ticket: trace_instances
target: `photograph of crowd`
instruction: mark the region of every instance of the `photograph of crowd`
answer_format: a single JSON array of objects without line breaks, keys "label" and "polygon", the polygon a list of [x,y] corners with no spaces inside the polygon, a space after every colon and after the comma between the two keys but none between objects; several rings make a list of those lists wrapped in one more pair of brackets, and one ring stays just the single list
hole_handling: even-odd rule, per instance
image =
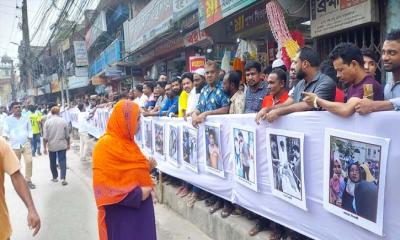
[{"label": "photograph of crowd", "polygon": [[154,125],[154,152],[156,159],[160,160],[164,160],[165,159],[164,148],[165,150],[164,143],[164,124],[155,122]]},{"label": "photograph of crowd", "polygon": [[183,161],[184,165],[188,167],[190,169],[196,172],[198,172],[198,167],[197,156],[198,152],[197,135],[197,130],[192,127],[188,126],[183,126],[182,129],[182,151]]},{"label": "photograph of crowd", "polygon": [[146,150],[148,154],[152,154],[153,148],[152,150],[153,145],[152,128],[152,123],[151,119],[146,119],[146,117],[143,121],[144,139],[143,138],[144,142],[145,152]]},{"label": "photograph of crowd", "polygon": [[271,180],[273,184],[273,194],[301,208],[306,209],[306,206],[304,196],[303,151],[304,134],[300,133],[277,129],[267,128],[267,148],[268,156],[271,160],[270,172]]},{"label": "photograph of crowd", "polygon": [[168,147],[167,160],[174,164],[174,165],[178,165],[178,127],[174,125],[169,125],[168,130],[169,135],[168,136],[168,141],[167,143]]},{"label": "photograph of crowd", "polygon": [[[386,164],[386,159],[387,153],[383,154],[387,149],[387,142],[380,138],[373,137],[360,139],[349,136],[345,136],[338,134],[336,129],[336,133],[329,135],[329,143],[329,154],[326,155],[328,167],[325,171],[325,203],[326,207],[335,213],[341,213],[346,217],[351,215],[351,220],[368,229],[371,225],[377,225],[381,227],[383,214],[384,188],[384,171]],[[375,139],[382,140],[377,142]]]},{"label": "photograph of crowd", "polygon": [[222,158],[221,149],[220,128],[219,124],[206,123],[205,126],[205,132],[204,136],[206,149],[206,170],[219,176],[224,177],[223,159]]},{"label": "photograph of crowd", "polygon": [[241,127],[233,127],[233,148],[235,163],[235,174],[239,182],[252,189],[257,192],[257,174],[256,159],[255,136],[255,130]]}]

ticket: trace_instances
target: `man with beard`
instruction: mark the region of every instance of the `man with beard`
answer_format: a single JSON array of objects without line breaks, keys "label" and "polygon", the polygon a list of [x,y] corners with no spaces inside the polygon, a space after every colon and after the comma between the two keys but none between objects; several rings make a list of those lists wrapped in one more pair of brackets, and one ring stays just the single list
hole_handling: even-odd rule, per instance
[{"label": "man with beard", "polygon": [[185,73],[181,76],[182,82],[182,86],[183,90],[181,94],[180,93],[178,108],[178,117],[182,117],[186,116],[187,108],[188,104],[188,100],[189,94],[191,91],[193,87],[193,74],[188,72],[186,73]]},{"label": "man with beard", "polygon": [[201,91],[206,84],[205,76],[205,72],[204,68],[200,68],[195,71],[193,75],[193,84],[194,86],[189,94],[186,115],[187,117],[191,115],[195,109],[198,103]]},{"label": "man with beard", "polygon": [[360,100],[356,107],[356,111],[360,114],[367,114],[372,112],[381,111],[400,110],[400,29],[394,29],[387,35],[383,45],[382,52],[382,59],[384,66],[385,71],[392,72],[392,79],[388,81],[385,86],[384,93],[385,101],[373,101],[368,99],[364,99]]},{"label": "man with beard", "polygon": [[266,84],[261,77],[261,64],[255,61],[248,61],[245,66],[245,71],[246,81],[248,85],[245,95],[245,113],[254,113],[258,112],[261,108],[263,99],[269,92]]},{"label": "man with beard", "polygon": [[232,71],[225,75],[225,76],[223,80],[223,89],[226,94],[230,97],[230,105],[229,114],[243,114],[244,112],[245,96],[243,91],[239,89],[240,85],[240,81],[241,79],[239,74],[235,71]]},{"label": "man with beard", "polygon": [[310,48],[304,47],[299,50],[293,61],[295,62],[296,77],[301,80],[295,87],[292,95],[282,104],[277,105],[270,108],[264,108],[259,120],[265,119],[269,122],[273,122],[281,116],[296,112],[315,110],[319,110],[318,109],[311,107],[305,102],[301,101],[303,100],[302,92],[314,92],[319,98],[333,101],[335,97],[336,84],[331,78],[319,71],[319,66],[320,60],[317,53]]},{"label": "man with beard", "polygon": [[178,101],[179,97],[176,95],[174,91],[172,91],[172,87],[170,83],[168,83],[165,87],[165,93],[167,97],[167,99],[165,102],[165,103],[159,111],[153,112],[144,112],[143,115],[144,117],[151,116],[170,116],[173,114],[177,114],[178,110]]},{"label": "man with beard", "polygon": [[360,99],[366,98],[370,98],[374,100],[383,100],[383,94],[381,86],[372,75],[368,75],[365,71],[363,57],[360,49],[352,43],[341,43],[332,50],[329,57],[333,62],[334,67],[337,72],[338,79],[348,85],[350,85],[346,95],[345,103],[335,102],[327,100],[321,99],[314,93],[304,93],[305,96],[303,100],[311,107],[317,108],[321,107],[326,110],[340,116],[345,117],[351,116],[355,112],[355,108]]}]

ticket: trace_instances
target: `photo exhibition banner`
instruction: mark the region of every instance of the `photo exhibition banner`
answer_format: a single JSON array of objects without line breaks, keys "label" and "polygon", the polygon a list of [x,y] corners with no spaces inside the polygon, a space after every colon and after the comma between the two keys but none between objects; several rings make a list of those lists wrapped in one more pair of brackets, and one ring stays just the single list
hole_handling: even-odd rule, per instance
[{"label": "photo exhibition banner", "polygon": [[[162,147],[167,160],[158,161],[159,170],[210,192],[314,239],[361,239],[365,240],[380,239],[397,239],[400,234],[399,222],[400,210],[399,206],[400,194],[397,190],[400,176],[400,123],[400,112],[377,112],[364,116],[356,114],[348,118],[339,117],[327,112],[305,112],[291,114],[280,118],[271,124],[264,122],[257,126],[254,114],[209,116],[206,123],[200,125],[198,129],[192,127],[190,119],[185,120],[174,118],[142,118],[141,135],[142,148],[148,156],[153,156],[156,149],[160,152]],[[97,138],[104,133],[89,122],[89,133]],[[163,129],[157,126],[157,140],[153,138],[154,123],[164,122]],[[97,121],[97,126],[107,125]],[[223,169],[224,178],[218,173]]]}]

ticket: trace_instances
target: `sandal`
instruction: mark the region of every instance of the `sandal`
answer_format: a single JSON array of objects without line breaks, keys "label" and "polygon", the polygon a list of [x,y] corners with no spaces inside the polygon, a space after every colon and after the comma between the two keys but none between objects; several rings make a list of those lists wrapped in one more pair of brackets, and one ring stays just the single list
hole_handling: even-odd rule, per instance
[{"label": "sandal", "polygon": [[221,217],[223,218],[227,218],[233,211],[233,205],[230,203],[225,203],[223,208],[221,212]]},{"label": "sandal", "polygon": [[205,200],[205,205],[208,207],[213,206],[217,201],[217,197],[213,195],[210,196],[210,197]]},{"label": "sandal", "polygon": [[178,197],[183,198],[187,196],[190,192],[187,188],[184,188],[180,193],[178,196]]},{"label": "sandal", "polygon": [[221,200],[217,200],[215,204],[213,205],[209,211],[210,214],[212,214],[219,210],[219,209],[223,208],[223,204]]},{"label": "sandal", "polygon": [[190,199],[189,199],[187,203],[187,207],[192,208],[197,200],[197,197],[193,195],[192,195]]},{"label": "sandal", "polygon": [[176,195],[179,196],[179,194],[186,188],[184,186],[180,186],[176,192]]},{"label": "sandal", "polygon": [[255,236],[256,235],[260,232],[266,230],[269,225],[269,220],[265,219],[260,219],[253,228],[249,231],[249,235],[251,236]]}]

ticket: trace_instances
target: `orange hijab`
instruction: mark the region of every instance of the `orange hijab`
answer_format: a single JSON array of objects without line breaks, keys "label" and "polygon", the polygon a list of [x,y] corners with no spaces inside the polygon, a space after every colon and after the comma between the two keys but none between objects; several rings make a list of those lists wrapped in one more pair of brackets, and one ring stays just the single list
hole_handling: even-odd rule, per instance
[{"label": "orange hijab", "polygon": [[134,141],[134,137],[138,124],[138,118],[140,114],[139,106],[137,104],[127,100],[121,100],[116,104],[108,122],[105,134],[97,142],[93,152],[93,184],[95,197],[98,210],[98,220],[100,240],[108,240],[105,219],[105,211],[104,206],[114,204],[121,201],[134,189],[139,186],[153,186],[153,182],[149,174],[150,168],[148,161]]}]

